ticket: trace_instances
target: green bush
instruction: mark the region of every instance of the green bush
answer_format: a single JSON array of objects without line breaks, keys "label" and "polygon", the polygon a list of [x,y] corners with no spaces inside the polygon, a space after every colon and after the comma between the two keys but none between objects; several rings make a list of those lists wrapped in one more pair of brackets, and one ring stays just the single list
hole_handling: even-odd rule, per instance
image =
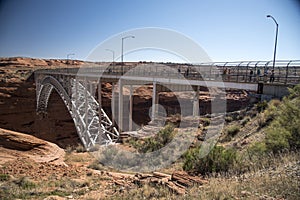
[{"label": "green bush", "polygon": [[86,152],[86,148],[81,144],[79,144],[75,147],[75,151],[78,153],[81,153]]},{"label": "green bush", "polygon": [[89,166],[88,164],[88,168],[96,170],[102,170],[103,168],[103,167],[97,159],[96,161],[92,162]]},{"label": "green bush", "polygon": [[268,105],[267,101],[262,101],[256,104],[256,108],[258,112],[262,112],[266,109]]},{"label": "green bush", "polygon": [[286,149],[291,150],[289,149],[295,150],[300,149],[300,85],[296,85],[293,89],[289,89],[290,95],[284,98],[282,102],[275,100],[271,101],[270,104],[263,114],[264,114],[264,119],[265,123],[269,124],[266,130],[266,137],[264,142],[266,147],[266,151],[270,152],[277,153]]},{"label": "green bush", "polygon": [[206,127],[210,125],[211,119],[209,118],[201,118],[200,122],[201,121],[200,123],[203,124],[204,127]]},{"label": "green bush", "polygon": [[270,101],[267,108],[264,112],[265,118],[266,123],[268,124],[274,120],[278,115],[281,102],[277,99],[275,99]]},{"label": "green bush", "polygon": [[23,177],[18,180],[16,180],[16,184],[23,188],[24,189],[31,189],[36,187],[36,185],[33,181],[26,177]]},{"label": "green bush", "polygon": [[277,123],[279,122],[273,122],[270,127],[268,127],[266,136],[265,141],[266,147],[268,151],[275,153],[277,153],[285,149],[290,149],[289,138],[290,140],[291,136],[290,132],[283,127],[279,126],[281,125]]},{"label": "green bush", "polygon": [[234,125],[230,126],[227,130],[227,135],[231,136],[232,137],[236,135],[240,130],[240,127],[236,125]]},{"label": "green bush", "polygon": [[257,142],[253,144],[247,149],[249,155],[252,156],[261,156],[265,154],[266,152],[267,151],[265,142]]},{"label": "green bush", "polygon": [[230,116],[226,116],[225,119],[226,122],[228,123],[233,121],[233,117]]},{"label": "green bush", "polygon": [[7,181],[11,178],[10,177],[8,174],[0,174],[0,181]]},{"label": "green bush", "polygon": [[138,151],[144,153],[148,152],[152,152],[162,148],[174,138],[174,127],[172,124],[168,124],[153,137],[147,138],[145,139],[143,143],[137,144],[134,142],[131,143],[138,147]]},{"label": "green bush", "polygon": [[195,149],[190,149],[184,156],[184,162],[183,169],[187,171],[192,171],[198,173],[205,174],[209,174],[215,172],[217,173],[222,172],[228,172],[232,166],[233,166],[236,161],[237,157],[237,153],[235,149],[231,148],[227,149],[221,146],[214,146],[207,156],[203,158],[200,158],[200,147],[194,148]]},{"label": "green bush", "polygon": [[244,126],[249,122],[251,118],[249,117],[244,118],[241,122],[241,125]]}]

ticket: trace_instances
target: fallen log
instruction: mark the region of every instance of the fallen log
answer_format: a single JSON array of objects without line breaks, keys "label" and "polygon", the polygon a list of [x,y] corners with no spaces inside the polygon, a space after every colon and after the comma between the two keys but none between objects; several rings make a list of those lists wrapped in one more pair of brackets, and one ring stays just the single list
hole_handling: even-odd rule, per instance
[{"label": "fallen log", "polygon": [[172,175],[171,177],[171,175],[159,172],[153,172],[153,175],[158,178],[168,178],[166,179],[171,180]]},{"label": "fallen log", "polygon": [[173,191],[180,195],[184,195],[186,193],[186,189],[176,185],[176,184],[170,181],[169,180],[166,184],[167,187]]},{"label": "fallen log", "polygon": [[201,184],[201,185],[205,183],[207,183],[207,181],[202,179],[199,177],[190,176],[188,173],[181,171],[177,171],[172,174],[172,176],[171,180],[174,181],[175,181],[187,187],[189,187],[195,184]]}]

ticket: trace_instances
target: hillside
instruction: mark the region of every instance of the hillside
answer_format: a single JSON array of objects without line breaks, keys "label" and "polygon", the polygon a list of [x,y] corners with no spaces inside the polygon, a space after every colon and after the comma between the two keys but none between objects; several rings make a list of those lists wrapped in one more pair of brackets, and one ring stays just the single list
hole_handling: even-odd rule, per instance
[{"label": "hillside", "polygon": [[[173,190],[157,177],[155,173],[146,174],[140,173],[135,174],[121,173],[100,164],[89,153],[83,152],[82,147],[67,148],[64,153],[60,154],[59,158],[63,158],[63,162],[54,163],[52,159],[46,160],[43,155],[51,156],[51,152],[63,150],[52,144],[30,136],[1,129],[0,136],[10,142],[1,143],[1,158],[7,157],[6,162],[1,162],[0,177],[0,198],[5,199],[17,198],[28,199],[121,199],[139,199],[143,198],[152,199],[225,199],[229,198],[240,199],[297,199],[299,195],[299,152],[283,152],[279,154],[272,154],[264,155],[252,154],[251,160],[247,157],[239,158],[238,162],[230,164],[229,170],[204,174],[190,173],[195,177],[200,178],[201,183],[191,183],[188,187],[182,186],[177,181],[173,182],[180,187]],[[249,155],[252,146],[258,142],[264,141],[268,126],[259,127],[263,124],[256,123],[260,120],[262,114],[269,111],[258,113],[255,108],[245,111],[229,114],[226,118],[227,123],[218,144],[229,149],[233,147],[240,156],[244,151]],[[162,176],[171,176],[184,170],[185,155],[171,166],[161,171]],[[240,129],[231,139],[225,139],[231,126],[241,125]],[[198,145],[194,145],[189,151],[195,149]],[[196,141],[202,141],[201,136]],[[248,132],[248,129],[257,131]],[[181,187],[186,188],[184,193]]]}]

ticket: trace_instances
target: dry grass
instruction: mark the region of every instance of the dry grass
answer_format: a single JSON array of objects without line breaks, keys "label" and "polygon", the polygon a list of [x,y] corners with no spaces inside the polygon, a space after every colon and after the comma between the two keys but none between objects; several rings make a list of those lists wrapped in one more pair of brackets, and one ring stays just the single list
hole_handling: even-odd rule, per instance
[{"label": "dry grass", "polygon": [[195,187],[191,189],[187,199],[250,199],[266,199],[270,198],[281,199],[296,199],[300,196],[299,189],[299,181],[296,179],[286,175],[286,174],[276,176],[272,176],[268,173],[264,174],[257,174],[250,178],[241,179],[239,178],[234,179],[234,178],[229,179],[224,177],[216,178],[209,178],[209,184],[205,185],[202,187]]},{"label": "dry grass", "polygon": [[[81,179],[72,179],[67,177],[63,177],[59,180],[54,177],[46,181],[33,181],[26,177],[3,179],[0,182],[0,199],[43,199],[49,196],[72,197],[75,199],[151,199],[247,199],[296,199],[300,196],[299,185],[299,174],[295,173],[300,167],[296,168],[299,164],[300,153],[293,153],[289,152],[275,156],[270,154],[268,157],[260,158],[260,163],[254,160],[249,172],[240,175],[228,174],[213,174],[207,177],[208,183],[201,186],[196,185],[189,189],[187,195],[180,196],[169,190],[166,186],[150,184],[142,185],[133,185],[129,187],[118,186],[113,184],[106,184],[110,181],[103,176],[96,176],[92,173]],[[79,153],[72,153],[74,158]],[[84,155],[82,152],[78,155]]]}]

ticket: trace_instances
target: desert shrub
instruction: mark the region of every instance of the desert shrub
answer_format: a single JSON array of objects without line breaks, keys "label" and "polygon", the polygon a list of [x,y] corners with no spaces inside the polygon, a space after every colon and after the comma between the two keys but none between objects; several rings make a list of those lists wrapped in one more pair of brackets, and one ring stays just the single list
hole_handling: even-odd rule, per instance
[{"label": "desert shrub", "polygon": [[225,119],[226,122],[228,123],[233,121],[233,117],[230,116],[226,116]]},{"label": "desert shrub", "polygon": [[271,100],[268,105],[266,110],[264,111],[265,119],[266,123],[270,123],[271,121],[275,119],[275,118],[278,114],[281,102],[277,99],[273,99],[275,100]]},{"label": "desert shrub", "polygon": [[125,142],[127,143],[131,146],[135,148],[135,149],[139,149],[142,144],[141,143],[138,138],[130,138]]},{"label": "desert shrub", "polygon": [[266,109],[268,105],[267,101],[262,101],[256,104],[256,108],[258,112],[262,112]]},{"label": "desert shrub", "polygon": [[144,140],[142,144],[136,145],[137,147],[138,145],[138,151],[144,153],[148,152],[152,152],[162,148],[174,138],[174,127],[172,124],[168,124],[153,137],[147,138]]},{"label": "desert shrub", "polygon": [[103,168],[103,166],[98,162],[100,161],[96,160],[93,162],[89,165],[88,164],[88,168],[96,170],[102,170]]},{"label": "desert shrub", "polygon": [[201,118],[201,123],[202,123],[204,127],[206,127],[210,125],[211,119],[209,118]]},{"label": "desert shrub", "polygon": [[236,150],[232,148],[226,149],[224,147],[215,145],[206,157],[201,158],[199,157],[200,153],[200,147],[188,150],[188,152],[183,156],[184,158],[184,162],[183,169],[187,171],[192,171],[198,173],[205,174],[209,174],[215,172],[217,173],[222,172],[228,172],[232,166],[233,166],[236,161],[237,155]]},{"label": "desert shrub", "polygon": [[71,154],[73,151],[73,147],[69,145],[65,148],[65,152],[68,154]]},{"label": "desert shrub", "polygon": [[10,177],[8,174],[0,174],[0,181],[7,181],[11,178]]},{"label": "desert shrub", "polygon": [[230,126],[227,130],[227,135],[231,137],[235,136],[240,130],[240,127],[237,125],[234,125]]},{"label": "desert shrub", "polygon": [[241,125],[244,126],[250,121],[250,117],[248,117],[244,118],[241,122]]},{"label": "desert shrub", "polygon": [[290,95],[284,98],[282,103],[278,108],[278,114],[274,121],[270,125],[267,130],[266,139],[266,144],[268,149],[274,152],[278,152],[284,148],[291,149],[300,149],[300,139],[299,141],[300,135],[300,84],[291,89],[289,89]]},{"label": "desert shrub", "polygon": [[270,102],[270,106],[265,110],[264,115],[264,119],[265,123],[269,124],[266,130],[266,136],[264,142],[266,147],[266,151],[276,153],[280,152],[286,149],[291,150],[300,149],[300,139],[299,141],[300,135],[300,85],[296,85],[293,89],[289,89],[290,95],[284,98],[282,102],[275,100]]},{"label": "desert shrub", "polygon": [[265,154],[267,149],[266,148],[266,144],[263,142],[257,142],[253,144],[247,149],[249,155],[252,156],[256,155],[257,156],[263,155]]},{"label": "desert shrub", "polygon": [[86,152],[86,148],[81,144],[79,144],[75,147],[75,151],[78,153]]},{"label": "desert shrub", "polygon": [[275,153],[277,153],[285,149],[290,149],[289,139],[291,138],[290,132],[283,127],[282,128],[278,122],[274,122],[276,123],[272,123],[270,127],[268,127],[266,136],[265,141],[266,147],[268,151]]},{"label": "desert shrub", "polygon": [[252,171],[254,168],[254,170],[261,169],[261,166],[264,166],[265,163],[263,161],[267,159],[268,159],[269,153],[268,155],[267,148],[265,142],[256,142],[249,146],[243,154],[242,152],[242,156],[243,160],[241,163],[243,163],[249,171],[252,167]]},{"label": "desert shrub", "polygon": [[266,117],[264,113],[259,113],[257,117],[257,121],[260,129],[261,128],[262,128],[266,126],[267,124],[267,122]]},{"label": "desert shrub", "polygon": [[19,185],[21,188],[26,189],[31,189],[36,187],[36,185],[33,181],[26,177],[23,177],[15,181],[17,185]]}]

